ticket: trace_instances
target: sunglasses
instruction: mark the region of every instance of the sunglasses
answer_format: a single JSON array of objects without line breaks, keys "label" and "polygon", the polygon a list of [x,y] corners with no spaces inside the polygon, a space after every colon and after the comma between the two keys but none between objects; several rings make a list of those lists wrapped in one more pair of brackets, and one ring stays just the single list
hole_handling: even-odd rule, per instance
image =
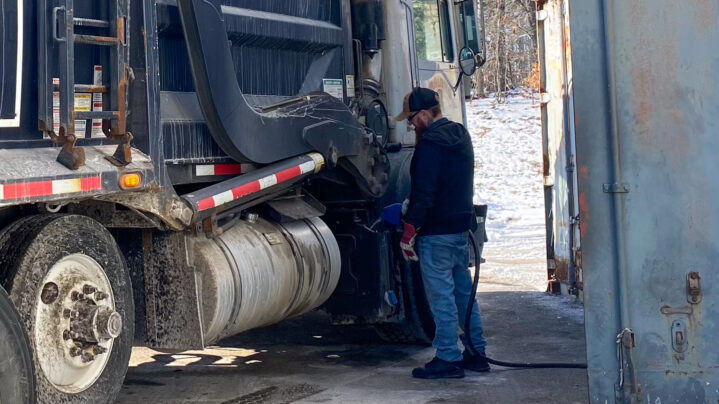
[{"label": "sunglasses", "polygon": [[418,115],[420,111],[413,113],[408,116],[408,121],[410,122]]}]

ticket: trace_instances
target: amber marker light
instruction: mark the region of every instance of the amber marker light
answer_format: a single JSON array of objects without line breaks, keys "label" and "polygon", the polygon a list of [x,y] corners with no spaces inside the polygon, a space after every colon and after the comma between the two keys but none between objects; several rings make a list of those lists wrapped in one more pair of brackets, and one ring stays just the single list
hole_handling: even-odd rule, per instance
[{"label": "amber marker light", "polygon": [[130,189],[139,187],[142,183],[142,177],[140,173],[130,173],[126,174],[122,174],[120,177],[120,187],[123,189]]}]

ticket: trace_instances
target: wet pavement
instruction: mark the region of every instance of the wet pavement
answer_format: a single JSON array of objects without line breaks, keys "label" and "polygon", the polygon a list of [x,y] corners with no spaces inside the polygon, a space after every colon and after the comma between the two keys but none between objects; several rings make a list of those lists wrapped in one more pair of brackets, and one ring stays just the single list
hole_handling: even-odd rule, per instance
[{"label": "wet pavement", "polygon": [[[131,364],[118,403],[390,403],[587,403],[586,370],[519,370],[495,367],[487,374],[468,373],[464,379],[429,381],[414,379],[410,376],[411,369],[431,359],[434,350],[429,347],[384,344],[370,327],[332,327],[323,313],[316,312],[264,329],[251,331],[224,341],[208,350],[179,353],[163,353],[143,348],[135,348]],[[483,276],[479,299],[490,356],[507,361],[541,361],[584,362],[584,334],[581,305],[568,298],[552,296],[522,286]]]}]

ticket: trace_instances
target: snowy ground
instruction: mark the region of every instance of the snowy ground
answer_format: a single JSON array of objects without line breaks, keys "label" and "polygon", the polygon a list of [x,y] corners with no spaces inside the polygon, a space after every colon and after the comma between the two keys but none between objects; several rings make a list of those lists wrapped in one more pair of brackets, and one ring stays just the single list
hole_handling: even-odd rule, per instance
[{"label": "snowy ground", "polygon": [[487,230],[489,241],[485,246],[483,255],[487,261],[482,267],[482,284],[522,286],[528,290],[546,290],[546,264],[544,208],[542,177],[541,119],[538,101],[518,94],[507,97],[505,103],[497,103],[493,97],[473,101],[467,104],[468,129],[472,137],[475,154],[475,200],[488,204]]}]

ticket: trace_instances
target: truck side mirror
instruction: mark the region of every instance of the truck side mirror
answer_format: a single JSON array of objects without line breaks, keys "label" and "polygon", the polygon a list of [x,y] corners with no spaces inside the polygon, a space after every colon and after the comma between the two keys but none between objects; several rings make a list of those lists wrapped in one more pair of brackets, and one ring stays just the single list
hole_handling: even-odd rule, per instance
[{"label": "truck side mirror", "polygon": [[[481,67],[486,62],[485,51],[484,12],[484,7],[483,0],[464,0],[455,2],[458,7],[458,18],[464,46],[472,51],[475,61],[475,65],[474,69]],[[460,53],[460,65],[465,60],[464,49]],[[466,62],[468,67],[470,62]]]},{"label": "truck side mirror", "polygon": [[468,47],[463,47],[460,52],[460,61],[459,65],[462,73],[467,76],[472,76],[478,68],[478,62],[474,51]]}]

